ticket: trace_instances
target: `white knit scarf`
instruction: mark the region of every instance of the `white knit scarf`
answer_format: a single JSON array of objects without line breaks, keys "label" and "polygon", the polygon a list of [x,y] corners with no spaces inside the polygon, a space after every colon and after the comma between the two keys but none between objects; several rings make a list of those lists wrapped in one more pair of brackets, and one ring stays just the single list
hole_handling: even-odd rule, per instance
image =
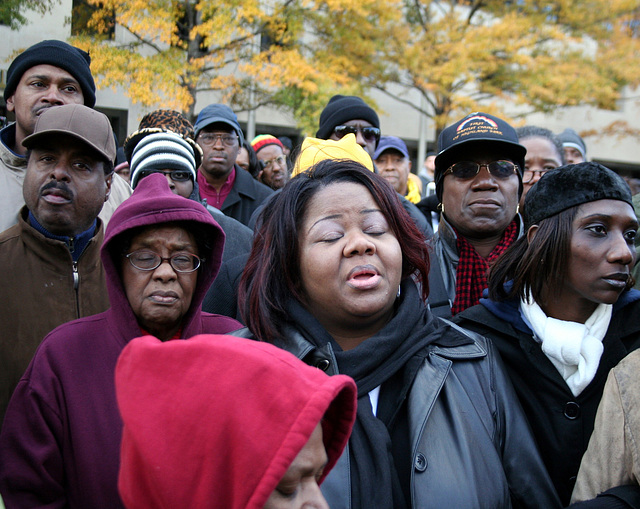
[{"label": "white knit scarf", "polygon": [[533,329],[534,336],[542,345],[542,350],[556,368],[567,384],[574,396],[578,396],[589,384],[593,379],[598,368],[603,349],[602,341],[608,329],[612,314],[612,305],[600,304],[584,324],[560,320],[547,316],[538,304],[529,298],[529,302],[521,300],[520,306],[521,312]]}]

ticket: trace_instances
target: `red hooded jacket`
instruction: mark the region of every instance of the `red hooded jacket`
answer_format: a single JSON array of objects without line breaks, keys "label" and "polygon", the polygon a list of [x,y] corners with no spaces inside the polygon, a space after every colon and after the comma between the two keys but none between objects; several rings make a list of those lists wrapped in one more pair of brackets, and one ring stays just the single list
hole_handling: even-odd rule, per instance
[{"label": "red hooded jacket", "polygon": [[356,386],[352,379],[343,375],[329,377],[319,369],[308,366],[291,354],[269,344],[228,336],[202,335],[186,341],[161,342],[150,336],[134,339],[122,352],[116,370],[117,399],[124,423],[119,484],[120,495],[128,509],[192,508],[261,509],[320,421],[328,460],[321,482],[340,456],[349,437],[356,413]]}]

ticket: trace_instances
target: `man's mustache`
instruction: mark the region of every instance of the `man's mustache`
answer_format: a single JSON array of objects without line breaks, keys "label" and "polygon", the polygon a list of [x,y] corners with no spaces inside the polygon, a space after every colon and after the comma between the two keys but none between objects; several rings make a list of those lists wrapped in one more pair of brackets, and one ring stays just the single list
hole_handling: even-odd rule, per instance
[{"label": "man's mustache", "polygon": [[58,191],[60,195],[69,200],[72,200],[73,196],[72,190],[63,182],[51,181],[43,186],[40,191],[40,195],[51,194],[46,192],[55,188]]}]

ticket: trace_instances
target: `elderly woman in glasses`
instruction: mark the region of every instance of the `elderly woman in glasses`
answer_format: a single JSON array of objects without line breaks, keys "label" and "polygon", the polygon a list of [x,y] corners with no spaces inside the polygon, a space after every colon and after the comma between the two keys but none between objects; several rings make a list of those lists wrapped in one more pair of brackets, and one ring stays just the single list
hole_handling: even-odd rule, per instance
[{"label": "elderly woman in glasses", "polygon": [[489,264],[500,256],[523,232],[517,204],[522,191],[522,171],[524,167],[525,147],[519,144],[515,130],[501,119],[484,113],[473,113],[443,130],[438,140],[439,153],[436,159],[435,179],[436,191],[442,216],[433,243],[432,265],[429,277],[429,306],[437,316],[450,317],[477,303],[487,285],[487,272]]},{"label": "elderly woman in glasses", "polygon": [[225,235],[202,204],[172,194],[163,174],[152,174],[140,181],[131,198],[122,204],[115,213],[106,232],[101,254],[107,281],[111,307],[106,312],[62,325],[45,338],[17,388],[9,405],[0,437],[0,492],[9,507],[75,507],[114,508],[123,507],[117,491],[117,480],[122,422],[117,408],[114,384],[114,372],[117,358],[127,343],[135,337],[150,334],[163,341],[190,337],[203,333],[226,333],[241,327],[234,319],[201,312],[201,303],[220,266]]}]

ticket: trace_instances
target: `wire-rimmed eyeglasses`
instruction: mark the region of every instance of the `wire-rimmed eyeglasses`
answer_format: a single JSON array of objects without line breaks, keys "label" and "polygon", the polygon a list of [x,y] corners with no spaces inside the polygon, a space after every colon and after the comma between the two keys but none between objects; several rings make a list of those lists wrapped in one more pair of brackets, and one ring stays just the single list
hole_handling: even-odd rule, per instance
[{"label": "wire-rimmed eyeglasses", "polygon": [[203,260],[194,254],[188,253],[177,253],[169,257],[162,257],[153,251],[147,250],[137,250],[125,255],[133,267],[142,271],[151,271],[157,269],[163,262],[168,261],[170,265],[176,272],[183,273],[188,273],[193,272],[199,268]]},{"label": "wire-rimmed eyeglasses", "polygon": [[231,147],[235,145],[238,139],[238,135],[225,134],[221,134],[204,132],[199,134],[197,141],[199,143],[206,146],[215,145],[219,139],[224,146]]}]

